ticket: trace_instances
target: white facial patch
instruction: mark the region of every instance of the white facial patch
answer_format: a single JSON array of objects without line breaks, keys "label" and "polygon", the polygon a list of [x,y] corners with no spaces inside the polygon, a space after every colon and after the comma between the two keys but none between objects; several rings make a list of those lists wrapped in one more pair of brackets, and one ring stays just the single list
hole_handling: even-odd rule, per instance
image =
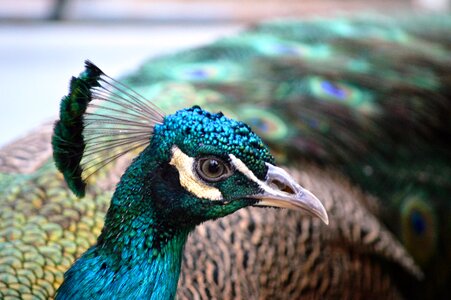
[{"label": "white facial patch", "polygon": [[172,157],[170,163],[171,165],[175,166],[179,173],[179,178],[181,186],[191,193],[197,197],[214,201],[223,200],[223,196],[219,189],[213,187],[206,184],[195,174],[194,169],[195,159],[189,156],[184,153],[177,147],[173,145],[172,149]]},{"label": "white facial patch", "polygon": [[254,174],[242,161],[232,154],[229,155],[229,156],[233,165],[234,165],[236,169],[251,180],[257,183],[260,181]]}]

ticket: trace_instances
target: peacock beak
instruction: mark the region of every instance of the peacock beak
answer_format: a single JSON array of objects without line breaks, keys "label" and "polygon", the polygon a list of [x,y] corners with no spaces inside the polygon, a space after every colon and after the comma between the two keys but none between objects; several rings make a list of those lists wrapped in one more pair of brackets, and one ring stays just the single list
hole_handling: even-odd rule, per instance
[{"label": "peacock beak", "polygon": [[329,222],[327,212],[319,199],[306,189],[302,187],[283,169],[267,163],[266,164],[268,168],[267,177],[264,182],[260,182],[260,186],[263,190],[263,193],[252,196],[260,201],[255,206],[268,206],[300,210],[320,219],[327,225]]},{"label": "peacock beak", "polygon": [[246,176],[251,180],[258,184],[262,191],[261,193],[247,196],[248,198],[252,198],[259,201],[253,206],[268,206],[300,210],[320,219],[327,225],[329,222],[327,212],[319,199],[314,196],[311,192],[302,187],[284,170],[266,162],[268,169],[265,181],[262,181],[255,176],[251,170],[239,159],[232,154],[229,154],[231,161],[235,168]]}]

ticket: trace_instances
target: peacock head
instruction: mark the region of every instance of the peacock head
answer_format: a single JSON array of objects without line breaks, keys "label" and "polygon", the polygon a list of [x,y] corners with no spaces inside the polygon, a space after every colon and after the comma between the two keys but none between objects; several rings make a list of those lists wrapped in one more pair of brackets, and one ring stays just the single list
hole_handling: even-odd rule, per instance
[{"label": "peacock head", "polygon": [[175,226],[190,228],[206,220],[220,218],[246,206],[261,206],[299,209],[328,223],[327,213],[319,200],[311,193],[302,187],[284,170],[275,166],[273,157],[261,139],[246,124],[228,118],[221,113],[210,113],[197,106],[179,111],[169,116],[164,116],[149,102],[133,91],[110,78],[88,61],[85,70],[78,78],[73,78],[69,95],[62,100],[60,119],[56,124],[53,138],[54,156],[57,167],[62,171],[69,186],[76,194],[82,196],[84,192],[86,179],[96,170],[120,156],[138,147],[145,148],[125,172],[113,196],[112,206],[125,208],[118,215],[122,218],[131,211],[138,212],[148,209],[154,212],[152,219],[162,220]]},{"label": "peacock head", "polygon": [[282,169],[274,165],[274,159],[261,139],[244,123],[229,119],[221,113],[214,114],[195,106],[191,108],[184,109],[164,118],[162,123],[155,125],[148,151],[144,151],[142,160],[152,156],[158,166],[149,163],[149,168],[153,169],[151,198],[159,204],[158,211],[167,219],[175,218],[179,224],[195,225],[206,220],[222,217],[246,206],[267,206],[300,209],[327,222],[327,213],[319,200],[311,193],[297,184],[289,174]]}]

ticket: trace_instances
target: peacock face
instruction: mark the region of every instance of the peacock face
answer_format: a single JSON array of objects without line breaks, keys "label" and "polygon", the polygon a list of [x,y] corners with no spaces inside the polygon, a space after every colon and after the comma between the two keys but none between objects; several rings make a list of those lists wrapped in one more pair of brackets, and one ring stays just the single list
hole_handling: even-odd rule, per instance
[{"label": "peacock face", "polygon": [[195,106],[188,109],[181,110],[165,118],[163,123],[155,126],[151,144],[163,163],[161,165],[161,181],[166,181],[168,189],[165,193],[165,205],[170,205],[172,216],[181,221],[196,224],[206,220],[221,217],[247,206],[268,206],[301,209],[327,222],[327,215],[325,209],[317,198],[297,184],[285,171],[275,166],[273,157],[263,142],[246,124],[227,118],[221,113],[213,114]]}]

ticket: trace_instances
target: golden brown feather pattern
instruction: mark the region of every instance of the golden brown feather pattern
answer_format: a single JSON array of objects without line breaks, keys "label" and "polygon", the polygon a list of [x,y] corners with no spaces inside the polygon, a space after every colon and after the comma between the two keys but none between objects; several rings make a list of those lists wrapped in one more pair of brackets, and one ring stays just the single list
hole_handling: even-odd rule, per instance
[{"label": "golden brown feather pattern", "polygon": [[7,145],[0,149],[0,173],[20,173],[25,174],[33,172],[43,165],[50,158],[52,151],[50,144],[51,134],[53,130],[53,123],[45,123],[25,136]]},{"label": "golden brown feather pattern", "polygon": [[[208,222],[198,228],[190,237],[186,248],[178,294],[181,299],[296,299],[300,297],[309,299],[337,298],[365,298],[369,295],[380,298],[399,298],[398,291],[388,270],[390,264],[401,266],[413,273],[417,271],[410,258],[400,245],[365,207],[368,200],[339,175],[329,170],[321,170],[315,166],[300,163],[298,168],[290,170],[299,176],[299,181],[322,198],[330,217],[330,224],[327,228],[317,220],[304,217],[291,211],[270,209],[247,209],[215,222]],[[112,188],[123,168],[120,163],[91,179],[104,183],[89,189],[86,198],[76,199],[66,187],[62,177],[55,169],[51,161],[31,175],[6,175],[15,177],[13,183],[1,192],[0,255],[0,299],[51,299],[63,279],[63,275],[73,261],[95,242],[100,231],[111,194],[104,191]],[[34,157],[41,159],[48,149],[24,146],[32,163]],[[14,169],[19,170],[22,163],[12,161],[8,164]],[[2,151],[1,161],[9,161]]]}]

